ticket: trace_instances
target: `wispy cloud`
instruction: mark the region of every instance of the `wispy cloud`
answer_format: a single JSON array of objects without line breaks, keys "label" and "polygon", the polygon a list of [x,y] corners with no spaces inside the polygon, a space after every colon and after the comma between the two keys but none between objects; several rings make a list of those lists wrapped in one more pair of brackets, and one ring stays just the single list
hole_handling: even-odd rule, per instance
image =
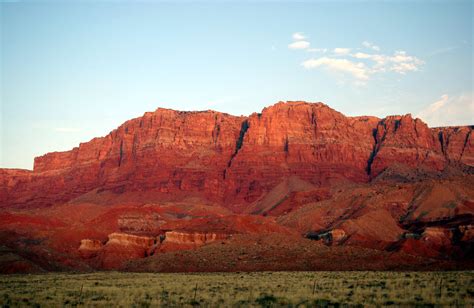
[{"label": "wispy cloud", "polygon": [[388,70],[401,74],[405,74],[411,71],[418,71],[420,67],[425,62],[416,57],[407,55],[406,51],[395,51],[393,55],[373,54],[364,53],[360,52],[349,55],[352,57],[358,59],[364,59],[374,61],[371,69],[371,73],[384,72]]},{"label": "wispy cloud", "polygon": [[443,94],[439,99],[423,108],[416,116],[427,122],[429,126],[433,127],[455,125],[474,125],[474,97],[472,93],[466,93],[457,96],[451,97],[447,94]]},{"label": "wispy cloud", "polygon": [[346,59],[336,59],[327,57],[323,57],[318,59],[310,59],[303,62],[302,65],[307,69],[317,68],[320,67],[324,67],[329,70],[335,72],[349,73],[355,78],[362,81],[365,81],[369,79],[369,77],[367,73],[367,69],[363,63],[357,63],[350,61]]},{"label": "wispy cloud", "polygon": [[301,32],[297,32],[292,35],[292,36],[294,40],[305,40],[306,38],[306,36]]},{"label": "wispy cloud", "polygon": [[[379,53],[380,47],[366,40],[362,44],[367,50],[363,52],[360,51],[352,53],[352,51],[361,48],[337,47],[332,49],[333,55],[316,58],[310,58],[300,64],[307,69],[311,69],[324,68],[329,71],[336,72],[349,75],[355,79],[357,85],[362,85],[366,83],[372,75],[385,72],[391,72],[404,75],[410,72],[414,72],[419,71],[421,66],[426,62],[402,50],[395,51],[391,54],[387,54]],[[287,46],[291,49],[304,49],[310,52],[318,52],[323,53],[327,52],[328,48],[309,48],[310,43],[301,32],[293,33],[294,41]]]},{"label": "wispy cloud", "polygon": [[301,32],[297,32],[293,34],[292,37],[294,41],[288,45],[288,48],[291,49],[308,49],[310,45],[311,44],[307,41],[306,40],[307,37]]},{"label": "wispy cloud", "polygon": [[434,56],[436,55],[448,53],[461,47],[459,46],[449,46],[451,47],[446,47],[437,49],[428,54],[429,57]]},{"label": "wispy cloud", "polygon": [[310,44],[309,42],[305,41],[296,41],[288,45],[288,48],[291,49],[304,49],[309,48]]},{"label": "wispy cloud", "polygon": [[333,50],[336,55],[346,55],[350,53],[351,49],[349,48],[336,48]]},{"label": "wispy cloud", "polygon": [[375,50],[376,51],[380,51],[380,47],[371,43],[367,41],[364,41],[362,44],[364,47]]}]

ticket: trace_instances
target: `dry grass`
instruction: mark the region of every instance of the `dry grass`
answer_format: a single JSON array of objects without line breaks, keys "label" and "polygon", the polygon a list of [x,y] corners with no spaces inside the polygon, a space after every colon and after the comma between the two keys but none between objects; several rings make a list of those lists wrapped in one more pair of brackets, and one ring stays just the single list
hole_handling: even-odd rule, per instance
[{"label": "dry grass", "polygon": [[159,306],[203,306],[207,307],[228,306],[302,307],[311,306],[333,307],[338,305],[359,306],[394,305],[401,306],[455,306],[472,307],[474,303],[474,272],[462,272],[274,272],[181,274],[104,272],[84,274],[53,273],[40,275],[22,275],[0,276],[0,305],[13,307],[18,306],[40,306],[44,307],[77,306],[150,307]]}]

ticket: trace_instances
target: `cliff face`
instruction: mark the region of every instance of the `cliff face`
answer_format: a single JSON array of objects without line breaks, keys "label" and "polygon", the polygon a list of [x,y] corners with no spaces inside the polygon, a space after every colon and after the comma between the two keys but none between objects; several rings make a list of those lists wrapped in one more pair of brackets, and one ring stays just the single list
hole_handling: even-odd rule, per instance
[{"label": "cliff face", "polygon": [[241,140],[241,146],[231,161],[225,173],[228,190],[226,194],[227,198],[241,197],[248,202],[252,202],[281,182],[282,178],[294,175],[315,184],[325,184],[332,179],[345,178],[363,183],[369,179],[366,170],[367,162],[374,143],[370,127],[377,125],[373,118],[348,118],[323,104],[310,104],[302,102],[292,102],[290,103],[279,103],[263,110],[261,114],[253,114],[244,122],[246,129]]},{"label": "cliff face", "polygon": [[457,161],[465,165],[474,166],[474,135],[472,134],[473,126],[466,127],[455,127],[437,128],[432,130],[438,134],[438,138],[440,142],[442,151],[445,157],[449,160],[453,161]]},{"label": "cliff face", "polygon": [[[70,151],[50,153],[35,159],[33,175],[17,181],[16,185],[9,185],[7,193],[2,193],[4,202],[19,206],[24,205],[23,199],[28,199],[30,205],[46,205],[69,200],[94,189],[120,193],[126,191],[146,191],[151,190],[159,193],[170,194],[201,192],[210,199],[215,198],[223,193],[222,179],[223,173],[235,149],[241,126],[242,118],[215,112],[181,112],[164,109],[159,109],[154,112],[126,122],[108,135],[102,138],[96,138]],[[7,177],[0,174],[0,179]]]},{"label": "cliff face", "polygon": [[376,142],[369,166],[369,169],[372,175],[377,175],[387,167],[395,163],[400,163],[412,167],[418,167],[422,166],[432,170],[440,171],[444,169],[449,162],[457,162],[472,166],[474,157],[471,132],[473,127],[452,127],[431,129],[419,119],[413,119],[410,114],[403,116],[391,116],[384,119],[379,122],[374,133],[374,137]]},{"label": "cliff face", "polygon": [[401,164],[411,167],[421,167],[436,172],[453,163],[463,166],[474,166],[474,152],[472,127],[454,127],[430,129],[419,119],[414,119],[410,116],[392,116],[382,119],[371,117],[347,117],[321,103],[291,102],[285,103],[281,102],[249,117],[238,117],[212,111],[196,112],[184,112],[162,109],[147,113],[143,116],[126,122],[107,136],[91,140],[70,151],[50,153],[36,158],[33,172],[23,171],[0,170],[0,201],[3,206],[44,206],[67,201],[93,190],[100,192],[109,191],[115,193],[153,191],[164,198],[196,195],[219,203],[232,204],[247,204],[256,200],[290,176],[296,176],[312,184],[324,186],[341,179],[347,179],[356,182],[368,182],[392,164]]}]

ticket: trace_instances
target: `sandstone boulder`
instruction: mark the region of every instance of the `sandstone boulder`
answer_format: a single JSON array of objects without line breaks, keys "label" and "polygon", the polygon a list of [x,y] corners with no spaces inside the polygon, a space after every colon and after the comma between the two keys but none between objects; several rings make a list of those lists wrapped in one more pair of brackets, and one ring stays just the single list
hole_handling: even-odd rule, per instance
[{"label": "sandstone boulder", "polygon": [[99,258],[101,263],[101,267],[105,269],[116,269],[121,267],[126,261],[134,259],[143,258],[149,255],[152,251],[156,242],[156,238],[144,236],[139,236],[122,233],[113,233],[109,235],[109,239],[104,247],[99,251]]},{"label": "sandstone boulder", "polygon": [[103,245],[103,244],[100,240],[88,239],[83,239],[78,250],[82,257],[86,259],[91,258],[97,256],[98,252],[102,249]]}]

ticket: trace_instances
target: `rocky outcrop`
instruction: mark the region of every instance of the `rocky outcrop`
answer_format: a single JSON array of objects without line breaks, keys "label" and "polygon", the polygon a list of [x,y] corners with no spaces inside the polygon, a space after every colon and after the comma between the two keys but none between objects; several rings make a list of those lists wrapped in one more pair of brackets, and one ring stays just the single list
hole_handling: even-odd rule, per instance
[{"label": "rocky outcrop", "polygon": [[417,255],[431,258],[446,257],[454,253],[459,252],[456,254],[462,254],[462,251],[457,251],[453,245],[453,231],[447,228],[439,227],[427,227],[421,234],[406,239],[401,245],[400,250],[409,254]]},{"label": "rocky outcrop", "polygon": [[347,239],[347,235],[345,231],[342,229],[333,229],[328,231],[322,232],[311,232],[306,235],[307,238],[314,240],[321,240],[327,245],[338,245],[342,243]]},{"label": "rocky outcrop", "polygon": [[165,233],[165,237],[164,244],[172,243],[176,244],[187,245],[199,246],[219,240],[223,240],[228,239],[231,235],[227,234],[211,233],[187,232],[177,231],[170,231]]},{"label": "rocky outcrop", "polygon": [[102,249],[103,245],[103,244],[100,240],[88,239],[85,239],[81,240],[80,246],[78,250],[82,257],[86,259],[91,258],[97,256],[98,252]]},{"label": "rocky outcrop", "polygon": [[344,230],[340,229],[333,229],[335,230],[331,230],[331,234],[332,240],[334,243],[340,243],[347,238],[347,236]]},{"label": "rocky outcrop", "polygon": [[280,102],[248,117],[238,117],[213,111],[183,112],[160,108],[128,121],[106,136],[83,143],[70,151],[49,153],[35,159],[34,172],[0,169],[0,200],[3,207],[46,206],[65,202],[89,192],[109,192],[119,194],[130,192],[155,192],[154,200],[173,200],[196,196],[219,203],[243,207],[261,198],[288,177],[295,176],[312,185],[327,186],[342,180],[367,182],[395,163],[414,168],[427,168],[436,172],[443,170],[449,164],[474,166],[474,153],[472,127],[429,128],[419,119],[413,119],[410,115],[389,117],[382,119],[371,117],[347,117],[321,103],[291,102]]},{"label": "rocky outcrop", "polygon": [[156,240],[154,237],[140,236],[133,235],[124,233],[113,233],[108,236],[108,241],[106,245],[111,245],[134,246],[138,246],[146,249],[147,248],[152,247]]},{"label": "rocky outcrop", "polygon": [[424,241],[428,242],[432,245],[441,247],[444,246],[450,246],[452,242],[452,239],[453,235],[451,230],[445,228],[439,227],[427,227],[424,231],[421,236],[421,240]]},{"label": "rocky outcrop", "polygon": [[228,239],[232,235],[211,232],[207,233],[179,231],[168,231],[163,235],[155,237],[149,236],[141,236],[124,233],[115,232],[108,235],[108,240],[104,246],[100,240],[83,239],[78,250],[83,259],[90,259],[96,257],[98,258],[97,267],[105,269],[120,269],[126,261],[148,257],[154,253],[167,251],[193,249],[218,240]]},{"label": "rocky outcrop", "polygon": [[109,239],[104,247],[100,251],[98,255],[100,262],[100,267],[106,269],[113,269],[120,268],[124,262],[134,259],[143,258],[151,254],[153,247],[156,243],[156,237],[139,236],[123,233],[113,233],[108,236]]}]

